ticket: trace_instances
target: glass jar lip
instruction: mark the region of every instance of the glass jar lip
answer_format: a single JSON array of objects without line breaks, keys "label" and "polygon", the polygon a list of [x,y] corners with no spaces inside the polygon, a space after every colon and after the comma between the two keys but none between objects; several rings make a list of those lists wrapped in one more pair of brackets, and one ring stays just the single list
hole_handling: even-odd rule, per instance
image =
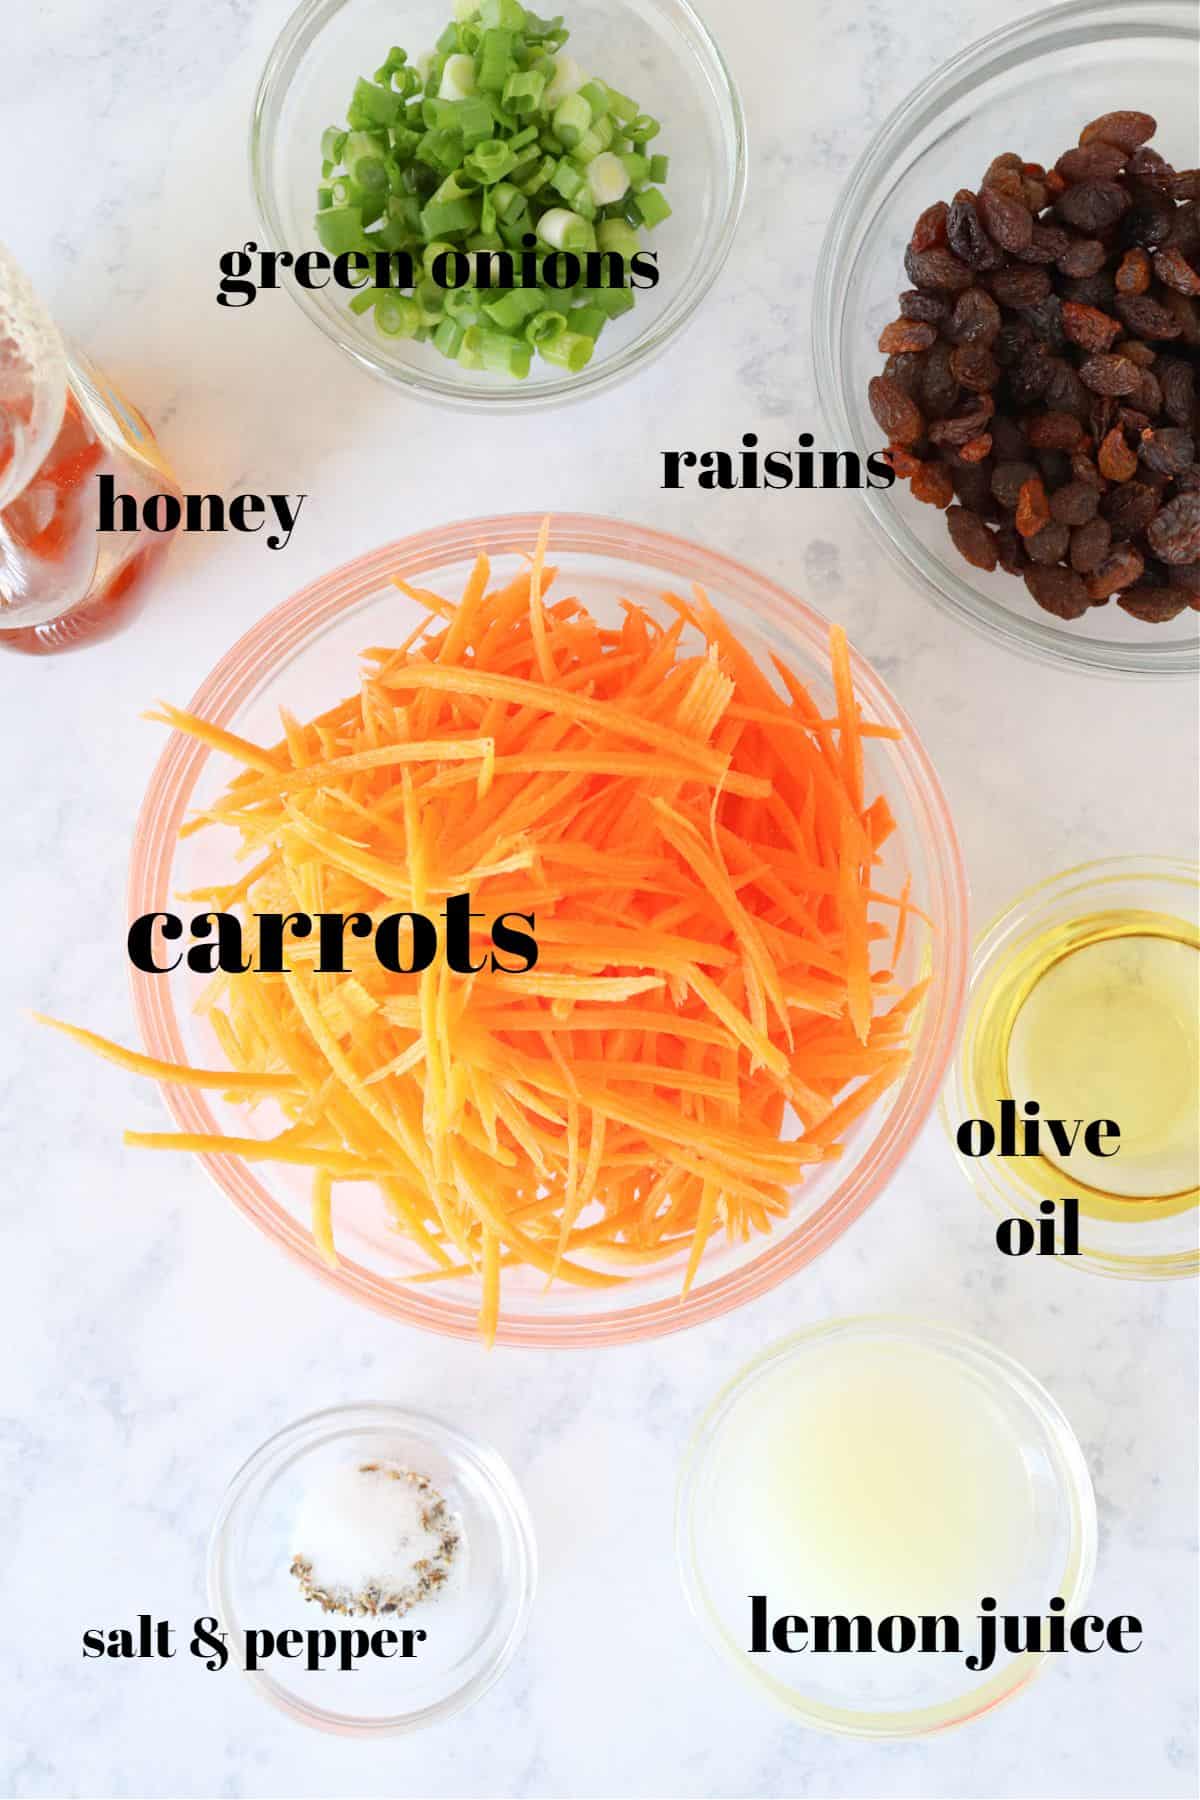
[{"label": "glass jar lip", "polygon": [[[551,1319],[523,1313],[500,1321],[497,1342],[535,1347],[596,1347],[665,1335],[717,1317],[775,1287],[815,1258],[863,1213],[891,1178],[932,1111],[951,1058],[966,983],[968,882],[946,797],[917,731],[878,675],[856,651],[850,652],[855,687],[869,716],[901,730],[903,739],[890,747],[915,815],[919,849],[927,864],[928,902],[940,928],[941,961],[913,1058],[872,1146],[801,1231],[782,1234],[747,1265],[696,1283],[682,1303],[676,1297]],[[188,705],[217,723],[227,722],[264,679],[264,670],[292,652],[398,572],[413,577],[433,565],[473,555],[484,542],[495,555],[526,550],[536,539],[541,514],[514,514],[454,522],[381,547],[323,576],[258,620],[223,656]],[[828,621],[779,584],[714,549],[637,524],[596,515],[556,513],[552,520],[552,541],[565,554],[599,554],[631,565],[734,590],[760,629],[807,652],[827,653]],[[473,1342],[478,1335],[475,1312],[412,1287],[402,1295],[376,1277],[329,1270],[313,1247],[310,1235],[280,1209],[252,1166],[226,1155],[204,1154],[198,1159],[225,1196],[316,1278],[392,1319]],[[176,838],[207,751],[176,733],[168,740],[152,774],[135,829],[128,892],[131,919],[166,905]],[[139,1031],[151,1054],[172,1061],[187,1060],[169,984],[131,968],[132,1001]],[[213,1116],[198,1090],[162,1085],[165,1103],[182,1130],[213,1131]]]},{"label": "glass jar lip", "polygon": [[353,1736],[397,1735],[418,1730],[462,1711],[484,1695],[508,1668],[525,1636],[537,1589],[538,1557],[532,1517],[522,1491],[507,1463],[489,1443],[422,1411],[381,1403],[356,1403],[327,1408],[295,1420],[266,1439],[239,1467],[225,1489],[209,1535],[206,1576],[209,1605],[223,1628],[235,1638],[237,1611],[229,1596],[228,1561],[238,1506],[252,1482],[275,1464],[283,1466],[325,1443],[362,1430],[389,1429],[409,1434],[470,1462],[484,1478],[493,1516],[504,1538],[516,1602],[506,1631],[486,1664],[443,1698],[407,1713],[369,1718],[309,1705],[287,1691],[264,1670],[241,1671],[265,1700],[299,1722],[332,1733]]},{"label": "glass jar lip", "polygon": [[[654,0],[691,38],[693,51],[706,61],[710,88],[722,114],[722,136],[730,153],[727,169],[728,191],[714,249],[701,279],[675,297],[663,314],[619,353],[539,393],[526,391],[520,381],[485,392],[469,392],[432,368],[422,371],[397,368],[375,351],[370,339],[334,323],[295,283],[286,283],[288,295],[322,334],[374,377],[421,400],[469,412],[530,412],[564,405],[615,386],[657,355],[689,322],[708,295],[728,259],[744,205],[748,175],[748,145],[745,115],[736,82],[718,43],[687,0]],[[252,108],[248,145],[252,185],[259,219],[271,245],[287,248],[270,169],[270,148],[287,91],[303,56],[333,17],[356,0],[301,0],[274,42],[258,84]]]},{"label": "glass jar lip", "polygon": [[[1043,919],[1049,923],[1059,902],[1074,895],[1081,912],[1101,910],[1111,888],[1128,881],[1159,885],[1191,896],[1192,921],[1200,926],[1200,862],[1180,855],[1148,854],[1117,854],[1072,865],[1023,889],[994,914],[978,934],[972,948],[962,1030],[938,1107],[941,1124],[969,1183],[992,1212],[1005,1216],[1017,1210],[1034,1219],[1037,1213],[1022,1206],[1031,1197],[1002,1161],[966,1162],[954,1146],[957,1123],[972,1114],[973,1083],[967,1076],[973,1045],[974,1002],[1014,935],[1027,935]],[[1121,1248],[1106,1243],[1103,1249],[1085,1247],[1080,1255],[1053,1259],[1080,1273],[1147,1280],[1182,1279],[1200,1273],[1200,1243],[1193,1241],[1182,1247],[1151,1249],[1142,1238],[1137,1247]],[[1145,1230],[1162,1229],[1175,1214],[1144,1217]],[[1117,1230],[1133,1232],[1140,1228],[1132,1211],[1128,1222],[1117,1224]]]},{"label": "glass jar lip", "polygon": [[690,1540],[694,1512],[703,1491],[706,1457],[732,1407],[767,1373],[838,1337],[919,1345],[969,1365],[986,1380],[1020,1398],[1053,1458],[1058,1495],[1071,1524],[1062,1588],[1068,1618],[1081,1605],[1091,1585],[1097,1556],[1098,1528],[1094,1488],[1075,1430],[1051,1394],[1023,1364],[983,1338],[938,1321],[900,1314],[859,1314],[820,1321],[768,1346],[733,1374],[703,1411],[690,1436],[678,1479],[675,1514],[676,1565],[689,1608],[710,1642],[738,1667],[746,1679],[807,1725],[840,1736],[877,1739],[915,1738],[963,1724],[1022,1692],[1043,1668],[1049,1652],[1032,1652],[955,1701],[885,1714],[809,1702],[747,1666],[708,1604]]},{"label": "glass jar lip", "polygon": [[[863,219],[873,216],[876,192],[915,135],[939,117],[948,104],[976,88],[981,80],[1014,67],[1049,48],[1069,49],[1107,35],[1117,40],[1149,33],[1200,42],[1200,22],[1190,0],[1066,0],[1004,26],[965,47],[916,86],[885,120],[857,161],[835,205],[821,246],[815,277],[811,332],[818,403],[838,442],[867,452],[879,446],[860,442],[845,395],[839,345],[848,265],[856,258],[856,234]],[[864,490],[863,498],[871,529],[892,563],[943,610],[1007,648],[1035,659],[1111,677],[1187,677],[1200,672],[1200,641],[1128,643],[1088,637],[1016,613],[972,587],[949,563],[932,554],[889,503],[889,491]]]}]

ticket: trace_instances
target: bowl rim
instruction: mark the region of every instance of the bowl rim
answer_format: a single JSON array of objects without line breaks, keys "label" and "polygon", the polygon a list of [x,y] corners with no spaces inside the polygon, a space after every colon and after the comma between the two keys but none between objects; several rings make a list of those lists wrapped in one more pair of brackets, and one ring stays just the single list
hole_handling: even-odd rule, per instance
[{"label": "bowl rim", "polygon": [[[1005,25],[964,47],[922,79],[887,117],[861,153],[837,199],[823,238],[815,274],[811,334],[818,404],[838,443],[855,444],[859,437],[846,396],[845,365],[839,353],[847,264],[858,259],[854,245],[861,220],[874,215],[876,192],[918,131],[938,116],[947,103],[971,91],[982,80],[1046,50],[1096,42],[1098,21],[1109,37],[1185,36],[1200,45],[1200,20],[1187,0],[1067,0]],[[892,490],[866,490],[863,497],[870,528],[892,563],[904,572],[911,584],[951,615],[1005,647],[1037,660],[1109,677],[1187,677],[1200,672],[1200,632],[1191,642],[1128,642],[1087,636],[1017,613],[973,587],[948,559],[940,560],[918,539],[891,500]],[[878,443],[862,441],[860,451],[878,450]]]},{"label": "bowl rim", "polygon": [[[651,1338],[704,1322],[765,1293],[816,1257],[860,1215],[889,1181],[933,1110],[953,1052],[968,977],[967,882],[960,847],[942,785],[909,718],[861,654],[850,650],[853,687],[868,717],[899,728],[903,737],[883,752],[900,758],[929,870],[930,901],[944,920],[938,975],[929,990],[930,1026],[918,1031],[913,1061],[893,1091],[883,1125],[848,1176],[803,1224],[767,1240],[752,1262],[695,1283],[686,1298],[653,1299],[611,1310],[550,1317],[502,1309],[496,1344],[598,1346]],[[253,624],[218,661],[187,706],[216,724],[226,723],[262,684],[264,664],[294,651],[337,617],[380,589],[399,565],[415,577],[428,567],[473,554],[484,543],[494,555],[521,552],[534,542],[543,518],[536,514],[511,514],[448,523],[380,547],[318,578]],[[679,577],[750,588],[775,610],[756,623],[798,637],[801,646],[827,643],[828,621],[779,584],[715,550],[647,527],[599,515],[555,514],[551,538],[568,554],[594,554]],[[467,1340],[477,1338],[476,1313],[426,1288],[389,1282],[344,1260],[335,1271],[325,1264],[307,1231],[276,1202],[251,1165],[229,1154],[201,1153],[198,1160],[228,1199],[292,1257],[327,1285],[408,1324]],[[169,907],[171,863],[192,790],[211,751],[174,731],[155,764],[135,827],[127,899],[129,920]],[[134,1018],[149,1054],[172,1062],[187,1062],[170,984],[130,966]],[[181,1131],[210,1132],[218,1127],[201,1090],[160,1082],[165,1105]]]},{"label": "bowl rim", "polygon": [[[399,368],[385,359],[370,337],[333,324],[309,293],[290,281],[284,284],[292,300],[324,336],[369,374],[426,402],[472,412],[529,412],[565,404],[613,387],[655,357],[684,329],[714,287],[729,256],[743,211],[748,177],[748,142],[745,115],[735,78],[715,38],[687,0],[647,0],[684,30],[707,65],[727,151],[728,192],[703,280],[680,292],[659,318],[617,354],[534,393],[518,382],[472,393],[432,368],[423,371]],[[255,91],[248,136],[250,174],[256,209],[270,248],[289,249],[271,175],[269,154],[280,112],[299,63],[325,26],[354,0],[301,0],[274,40]]]},{"label": "bowl rim", "polygon": [[460,1712],[482,1697],[508,1668],[526,1634],[537,1589],[538,1559],[533,1521],[524,1494],[507,1462],[490,1443],[423,1411],[382,1403],[365,1402],[331,1407],[304,1416],[277,1430],[243,1461],[226,1486],[209,1534],[206,1567],[206,1587],[210,1606],[223,1628],[232,1629],[238,1613],[230,1598],[227,1579],[231,1539],[238,1508],[251,1482],[275,1463],[293,1460],[324,1443],[369,1428],[401,1430],[467,1460],[483,1476],[493,1514],[517,1563],[515,1578],[508,1585],[516,1598],[516,1607],[487,1664],[445,1696],[409,1713],[370,1717],[339,1712],[303,1702],[264,1670],[249,1671],[231,1644],[231,1651],[245,1679],[274,1707],[307,1726],[344,1736],[384,1736],[415,1731]]},{"label": "bowl rim", "polygon": [[[1111,855],[1074,864],[1023,888],[992,915],[973,941],[962,1027],[938,1108],[941,1125],[965,1179],[994,1216],[1005,1217],[1015,1212],[1036,1222],[1040,1193],[1024,1183],[1008,1160],[992,1157],[976,1161],[963,1157],[955,1141],[956,1124],[969,1114],[975,1087],[969,1075],[974,1045],[975,1003],[1009,954],[1014,933],[1023,937],[1040,922],[1055,917],[1058,900],[1073,895],[1080,914],[1102,909],[1110,887],[1123,882],[1152,882],[1176,894],[1190,892],[1200,919],[1200,863],[1194,857],[1149,853]],[[1052,1259],[1080,1274],[1118,1279],[1167,1280],[1194,1277],[1200,1269],[1200,1241],[1171,1249],[1149,1250],[1143,1241],[1137,1249],[1084,1244],[1079,1255]],[[1130,1200],[1128,1221],[1113,1221],[1117,1230],[1156,1229],[1189,1214],[1200,1224],[1195,1208],[1155,1208],[1156,1202]],[[1081,1229],[1094,1229],[1094,1222],[1082,1214]]]},{"label": "bowl rim", "polygon": [[1054,1454],[1058,1491],[1070,1518],[1070,1542],[1063,1577],[1068,1619],[1083,1602],[1094,1575],[1098,1543],[1098,1526],[1094,1487],[1077,1435],[1055,1398],[1022,1363],[978,1335],[931,1319],[897,1313],[863,1313],[823,1320],[775,1342],[741,1366],[709,1402],[691,1432],[678,1478],[675,1514],[676,1565],[689,1608],[710,1642],[740,1671],[744,1679],[809,1727],[840,1736],[880,1740],[921,1737],[969,1722],[1022,1692],[1043,1668],[1050,1651],[1029,1652],[952,1702],[882,1713],[810,1702],[747,1663],[709,1606],[693,1552],[692,1526],[708,1452],[728,1413],[760,1377],[834,1338],[891,1340],[925,1347],[971,1367],[991,1383],[1016,1395],[1034,1418]]}]

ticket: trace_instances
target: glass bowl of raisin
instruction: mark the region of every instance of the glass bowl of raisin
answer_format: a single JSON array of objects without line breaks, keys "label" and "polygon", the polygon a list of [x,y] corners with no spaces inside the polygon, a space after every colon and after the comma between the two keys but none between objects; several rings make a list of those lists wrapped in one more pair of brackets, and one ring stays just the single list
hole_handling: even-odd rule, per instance
[{"label": "glass bowl of raisin", "polygon": [[895,485],[863,494],[871,518],[890,554],[942,606],[998,640],[1043,658],[1116,675],[1194,674],[1200,667],[1200,180],[1195,91],[1200,19],[1192,0],[1075,0],[992,34],[939,69],[888,120],[860,160],[840,200],[822,248],[814,310],[814,349],[819,398],[838,443],[865,454],[890,444]]}]

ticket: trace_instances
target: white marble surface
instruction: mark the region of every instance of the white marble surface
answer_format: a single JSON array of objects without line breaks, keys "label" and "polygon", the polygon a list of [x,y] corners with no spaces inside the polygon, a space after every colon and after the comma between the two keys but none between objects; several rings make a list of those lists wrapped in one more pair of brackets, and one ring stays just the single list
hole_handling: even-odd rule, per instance
[{"label": "white marble surface", "polygon": [[[148,411],[188,488],[310,491],[290,548],[273,556],[254,538],[181,542],[147,613],[126,636],[71,658],[0,665],[0,801],[8,850],[0,898],[0,1153],[4,1174],[3,1561],[0,1788],[17,1795],[1022,1796],[1175,1796],[1195,1793],[1195,1289],[1105,1282],[995,1256],[987,1220],[932,1123],[889,1192],[809,1273],[730,1319],[644,1348],[537,1356],[442,1342],[356,1311],[283,1262],[189,1165],[123,1151],[118,1126],[162,1124],[155,1092],[38,1034],[21,1013],[33,1005],[130,1036],[122,901],[132,821],[161,737],[138,712],[156,694],[183,700],[235,635],[279,599],[353,552],[453,514],[579,506],[665,525],[747,557],[844,621],[915,718],[951,792],[981,921],[1018,888],[1073,861],[1115,851],[1195,849],[1196,695],[1184,687],[1109,686],[1014,660],[948,622],[880,563],[850,494],[659,492],[655,447],[726,444],[751,427],[767,442],[816,425],[806,334],[816,238],[851,162],[889,108],[945,55],[1024,7],[1007,0],[862,0],[836,9],[808,0],[704,0],[744,91],[754,142],[750,198],[734,264],[691,332],[636,383],[577,410],[490,426],[410,407],[345,364],[282,294],[237,314],[213,305],[215,255],[257,232],[244,168],[244,127],[254,81],[288,0],[46,0],[4,10],[0,97],[8,155],[0,229],[68,328]],[[689,1623],[670,1553],[673,1483],[684,1439],[701,1405],[747,1353],[805,1320],[882,1307],[957,1320],[1017,1354],[1052,1388],[1086,1446],[1102,1517],[1096,1609],[1142,1616],[1145,1648],[1056,1667],[1016,1704],[935,1742],[873,1747],[803,1732],[733,1680]],[[359,1744],[309,1733],[263,1707],[232,1669],[216,1677],[192,1662],[85,1664],[79,1633],[146,1611],[185,1624],[203,1609],[204,1538],[226,1478],[263,1437],[310,1408],[371,1397],[431,1406],[494,1439],[525,1484],[540,1535],[544,1578],[531,1629],[513,1669],[474,1712],[414,1739]]]}]

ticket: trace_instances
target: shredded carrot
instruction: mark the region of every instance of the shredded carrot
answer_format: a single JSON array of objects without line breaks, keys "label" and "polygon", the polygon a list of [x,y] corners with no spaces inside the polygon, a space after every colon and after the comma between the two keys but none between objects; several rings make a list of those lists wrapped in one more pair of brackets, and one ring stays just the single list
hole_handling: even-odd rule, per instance
[{"label": "shredded carrot", "polygon": [[[289,946],[290,973],[220,976],[201,1003],[229,1069],[193,1069],[142,1056],[78,1028],[45,1021],[135,1073],[221,1091],[234,1107],[266,1101],[282,1121],[274,1135],[127,1133],[129,1143],[285,1162],[311,1171],[313,1241],[332,1266],[337,1184],[373,1183],[394,1226],[429,1265],[406,1279],[477,1282],[482,1337],[494,1340],[515,1270],[600,1289],[670,1264],[686,1295],[719,1241],[736,1244],[778,1227],[808,1169],[839,1156],[851,1128],[903,1074],[922,986],[906,988],[901,956],[922,913],[905,878],[898,893],[883,890],[880,847],[896,827],[882,795],[866,800],[872,742],[897,736],[894,726],[862,718],[844,632],[833,627],[824,707],[778,658],[761,667],[702,592],[663,595],[665,617],[625,599],[616,625],[592,617],[579,599],[554,600],[544,527],[525,569],[499,587],[481,554],[457,603],[397,581],[425,616],[401,646],[366,651],[356,692],[308,722],[283,714],[279,741],[264,746],[168,705],[153,715],[241,765],[220,797],[182,829],[237,830],[248,871],[192,899],[238,913],[251,963],[262,912],[362,913],[373,926],[398,909],[439,915],[451,894],[469,893],[478,973],[454,975],[441,957],[419,976],[388,973],[367,937],[345,934],[342,972],[320,970],[316,937]],[[517,973],[481,958],[486,923],[506,911],[532,915],[539,958]]]}]

